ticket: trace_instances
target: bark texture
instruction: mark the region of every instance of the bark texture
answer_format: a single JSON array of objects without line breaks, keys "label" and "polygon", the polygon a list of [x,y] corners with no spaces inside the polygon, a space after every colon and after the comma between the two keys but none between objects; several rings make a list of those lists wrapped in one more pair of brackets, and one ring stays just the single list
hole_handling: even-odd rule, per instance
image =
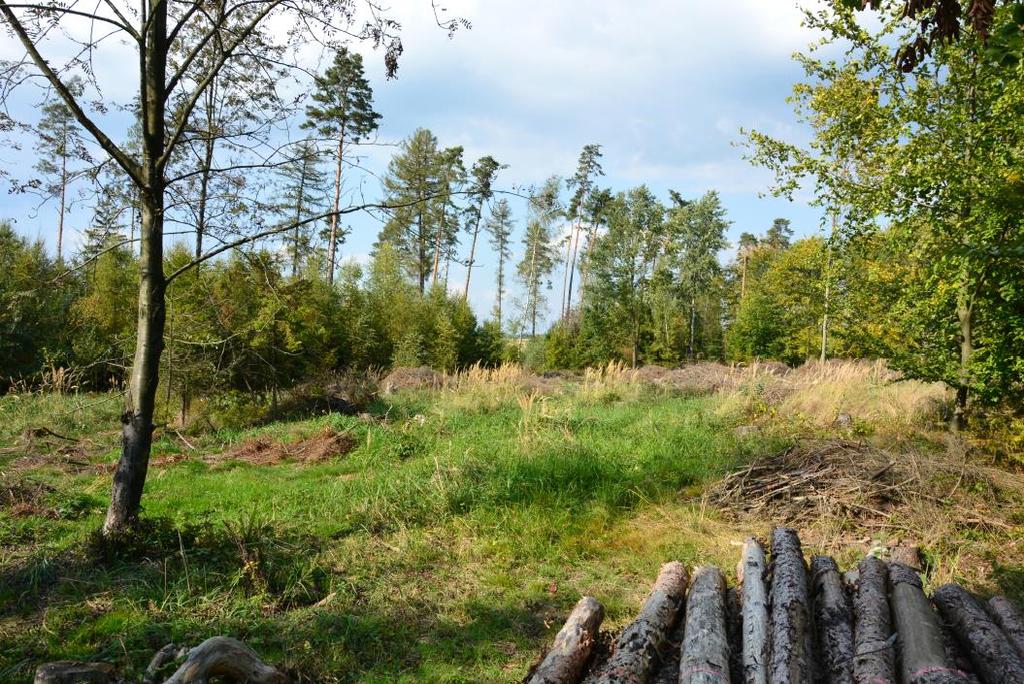
[{"label": "bark texture", "polygon": [[776,684],[810,684],[812,680],[812,655],[808,646],[811,634],[810,616],[808,608],[808,576],[800,542],[795,530],[780,527],[774,531],[772,541],[771,630],[771,683]]},{"label": "bark texture", "polygon": [[742,609],[739,588],[729,587],[726,591],[726,622],[728,638],[730,646],[729,662],[730,676],[731,681],[737,684],[744,681],[743,676],[743,654],[742,650],[743,636]]},{"label": "bark texture", "polygon": [[679,672],[679,684],[721,684],[730,682],[729,667],[729,648],[727,631],[725,598],[726,580],[720,569],[706,565],[696,570],[687,598],[684,637]]},{"label": "bark texture", "polygon": [[951,627],[957,639],[967,652],[978,676],[986,684],[999,684],[1007,682],[1024,682],[1024,662],[1009,639],[987,613],[979,602],[963,588],[955,584],[946,584],[935,590],[933,598],[942,616]]},{"label": "bark texture", "polygon": [[895,643],[888,598],[888,567],[883,560],[870,556],[863,559],[858,566],[857,580],[854,593],[855,640],[854,677],[856,684],[895,684]]},{"label": "bark texture", "polygon": [[683,606],[688,578],[685,568],[681,563],[672,562],[663,565],[651,592],[635,621],[626,627],[616,642],[614,652],[599,673],[589,680],[598,684],[643,684],[652,672],[663,644],[667,640]]},{"label": "bark texture", "polygon": [[899,649],[901,681],[905,684],[967,684],[968,680],[966,676],[947,662],[939,622],[928,600],[924,594],[921,582],[916,572],[904,565],[893,563],[889,569],[892,592],[891,602],[894,621],[899,637]]},{"label": "bark texture", "polygon": [[826,681],[835,684],[853,684],[854,643],[853,616],[838,567],[833,559],[825,556],[814,556],[811,563],[814,614],[817,650],[821,657]]},{"label": "bark texture", "polygon": [[552,648],[527,680],[529,684],[576,684],[580,679],[593,648],[604,613],[602,605],[595,598],[584,596],[578,602],[554,640]]},{"label": "bark texture", "polygon": [[997,596],[989,599],[988,606],[989,612],[1007,637],[1014,646],[1020,656],[1024,659],[1024,613],[1010,600],[1002,596]]},{"label": "bark texture", "polygon": [[745,542],[737,571],[737,575],[742,585],[742,646],[743,682],[747,684],[767,684],[769,663],[768,655],[769,633],[768,595],[766,582],[767,564],[764,550],[760,542],[752,538]]}]

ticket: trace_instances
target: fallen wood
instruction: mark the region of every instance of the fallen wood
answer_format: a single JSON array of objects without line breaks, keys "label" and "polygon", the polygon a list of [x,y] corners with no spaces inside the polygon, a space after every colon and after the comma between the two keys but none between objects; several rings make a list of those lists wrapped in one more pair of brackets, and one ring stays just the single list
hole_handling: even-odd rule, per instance
[{"label": "fallen wood", "polygon": [[869,556],[860,561],[854,593],[854,615],[855,619],[854,638],[855,655],[853,665],[853,676],[856,684],[891,684],[895,682],[895,654],[892,624],[888,599],[888,566],[876,557]]},{"label": "fallen wood", "polygon": [[940,619],[939,623],[942,636],[946,660],[952,667],[964,673],[966,679],[969,684],[981,684],[980,680],[973,672],[973,667],[967,654],[960,645],[950,625]]},{"label": "fallen wood", "polygon": [[40,665],[35,672],[34,684],[112,684],[117,681],[114,668],[108,663],[87,663],[75,661],[57,661]]},{"label": "fallen wood", "polygon": [[834,684],[853,684],[854,641],[852,612],[843,586],[842,577],[834,560],[826,556],[814,556],[811,563],[814,615],[817,650],[823,660],[821,664],[827,681]]},{"label": "fallen wood", "polygon": [[1014,646],[1020,656],[1024,659],[1024,613],[1011,601],[1003,596],[995,596],[988,601],[988,608],[989,612]]},{"label": "fallen wood", "polygon": [[552,647],[527,680],[529,684],[575,684],[580,680],[597,638],[598,630],[604,616],[603,606],[594,598],[585,596],[578,601],[561,629],[556,636]]},{"label": "fallen wood", "polygon": [[985,611],[981,604],[963,588],[955,584],[946,584],[935,590],[933,599],[943,617],[952,628],[958,640],[967,652],[978,676],[984,684],[1001,684],[1007,682],[1024,682],[1024,662],[1007,636]]},{"label": "fallen wood", "polygon": [[614,651],[599,673],[586,681],[597,684],[642,684],[652,672],[660,650],[678,619],[684,600],[688,578],[685,567],[681,563],[672,562],[663,565],[651,592],[635,621],[626,627],[616,642]]},{"label": "fallen wood", "polygon": [[812,657],[808,647],[810,636],[810,614],[808,608],[808,578],[799,538],[794,530],[787,528],[778,528],[773,533],[772,541],[771,628],[771,681],[775,684],[809,684],[812,680]]},{"label": "fallen wood", "polygon": [[696,570],[690,588],[686,603],[685,628],[679,670],[678,684],[719,684],[730,681],[729,666],[729,648],[726,623],[725,600],[726,581],[721,571],[717,567],[705,566]]},{"label": "fallen wood", "polygon": [[208,639],[189,651],[184,662],[164,684],[206,684],[212,677],[219,676],[230,682],[250,684],[287,684],[289,680],[283,673],[264,663],[254,651],[238,640],[222,636],[216,636]]},{"label": "fallen wood", "polygon": [[942,636],[937,617],[924,593],[920,578],[911,568],[894,562],[889,568],[892,591],[891,601],[894,623],[899,636],[901,681],[905,684],[965,684],[969,681],[962,672],[950,666],[946,659]]},{"label": "fallen wood", "polygon": [[757,540],[750,538],[744,544],[737,574],[742,585],[741,609],[742,613],[742,653],[743,683],[748,684],[768,684],[768,651],[769,639],[768,596],[766,584],[766,562],[764,549]]}]

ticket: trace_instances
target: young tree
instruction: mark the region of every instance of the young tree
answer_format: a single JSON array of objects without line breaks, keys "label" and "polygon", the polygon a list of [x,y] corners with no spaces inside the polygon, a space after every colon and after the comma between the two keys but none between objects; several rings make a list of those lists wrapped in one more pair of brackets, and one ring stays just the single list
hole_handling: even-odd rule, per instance
[{"label": "young tree", "polygon": [[[138,191],[141,209],[137,334],[122,429],[122,454],[117,466],[104,530],[109,536],[130,527],[137,518],[148,466],[165,322],[165,295],[167,287],[189,264],[170,274],[164,273],[163,252],[168,190],[183,179],[168,175],[168,164],[177,155],[207,88],[229,64],[236,64],[243,56],[271,70],[286,64],[295,74],[301,73],[296,62],[299,48],[311,40],[339,49],[339,40],[356,34],[386,47],[385,62],[392,76],[402,47],[395,33],[397,22],[379,12],[371,13],[372,22],[361,31],[350,31],[353,17],[351,0],[228,0],[216,16],[206,11],[205,5],[146,0],[140,4],[110,0],[90,10],[60,3],[18,5],[0,0],[0,15],[6,28],[26,52],[26,60],[5,64],[0,77],[0,102],[10,96],[22,84],[41,79],[54,89],[78,122],[113,161],[120,166]],[[142,132],[139,153],[117,144],[100,116],[103,105],[98,95],[92,67],[94,53],[105,50],[107,40],[123,40],[137,52],[139,90],[135,95]],[[289,224],[257,232],[209,250],[192,265],[250,241],[292,230]],[[75,73],[89,79],[84,95],[78,96],[69,87],[67,78]],[[68,50],[65,43],[54,43],[54,33],[63,41],[75,41],[74,35],[89,35],[81,50]],[[66,26],[73,22],[91,24],[92,31],[52,31],[54,25]],[[265,155],[254,154],[250,166],[254,169],[266,169],[275,163]]]},{"label": "young tree", "polygon": [[[58,261],[62,259],[65,218],[69,210],[69,189],[88,169],[77,166],[76,162],[92,163],[91,156],[83,138],[81,129],[72,111],[61,98],[48,100],[41,108],[41,118],[36,128],[38,139],[34,149],[38,157],[35,169],[44,176],[45,180],[35,181],[29,184],[38,188],[46,198],[56,198],[58,202],[57,237],[56,251]],[[67,90],[75,97],[81,97],[84,91],[84,83],[80,77],[72,77],[67,80]]]},{"label": "young tree", "polygon": [[503,316],[503,301],[506,290],[505,264],[511,257],[511,235],[514,227],[511,208],[506,198],[501,198],[493,206],[486,227],[491,237],[490,242],[495,251],[498,261],[496,273],[496,294],[495,313],[499,330],[502,330]]},{"label": "young tree", "polygon": [[327,179],[319,168],[320,152],[310,141],[303,141],[296,146],[294,157],[283,166],[281,173],[284,180],[283,202],[280,208],[286,222],[290,222],[295,225],[291,232],[284,235],[284,240],[291,262],[291,276],[297,277],[301,262],[312,252],[312,236],[315,232],[316,222],[306,223],[305,221],[323,214],[327,205]]},{"label": "young tree", "polygon": [[463,295],[463,300],[468,300],[468,295],[475,258],[476,248],[485,206],[494,195],[493,184],[498,171],[505,167],[489,155],[479,159],[471,168],[472,183],[469,193],[470,203],[467,208],[467,224],[470,228],[471,240],[469,253],[466,264],[466,278]]},{"label": "young tree", "polygon": [[551,177],[545,183],[530,199],[530,210],[531,214],[523,241],[524,251],[523,256],[517,267],[517,274],[523,289],[523,299],[521,303],[522,318],[524,323],[530,322],[530,336],[536,336],[537,321],[546,308],[547,302],[544,290],[551,288],[550,275],[555,266],[557,256],[556,251],[551,243],[553,223],[562,212],[558,197],[561,181],[556,177]]},{"label": "young tree", "polygon": [[381,116],[373,110],[372,102],[373,96],[372,89],[364,75],[362,55],[341,47],[335,54],[333,63],[324,74],[316,79],[316,88],[312,95],[314,103],[306,108],[307,121],[303,128],[315,128],[321,135],[336,140],[334,192],[327,257],[327,283],[333,283],[336,264],[336,253],[339,236],[339,215],[345,147],[347,143],[356,144],[363,138],[376,130]]}]

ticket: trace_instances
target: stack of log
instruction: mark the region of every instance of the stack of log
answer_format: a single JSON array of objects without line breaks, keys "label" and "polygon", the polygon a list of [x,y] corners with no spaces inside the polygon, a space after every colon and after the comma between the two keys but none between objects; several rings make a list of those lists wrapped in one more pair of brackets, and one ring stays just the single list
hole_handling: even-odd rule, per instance
[{"label": "stack of log", "polygon": [[638,616],[615,638],[610,650],[597,647],[603,638],[599,631],[604,614],[601,604],[591,596],[580,599],[550,649],[523,680],[528,684],[642,684],[647,682],[689,684],[817,684],[822,682],[842,684],[1024,684],[1024,613],[1004,597],[994,597],[985,605],[957,584],[939,586],[928,599],[916,568],[867,556],[853,569],[843,574],[832,557],[816,556],[806,563],[797,533],[784,527],[773,531],[770,558],[761,543],[751,538],[745,543],[737,570],[739,586],[732,592],[718,567],[699,567],[690,576],[679,562],[664,565]]}]

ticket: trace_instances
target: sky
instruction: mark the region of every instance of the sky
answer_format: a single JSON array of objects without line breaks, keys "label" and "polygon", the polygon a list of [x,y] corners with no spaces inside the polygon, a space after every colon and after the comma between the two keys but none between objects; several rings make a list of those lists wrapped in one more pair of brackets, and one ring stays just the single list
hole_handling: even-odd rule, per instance
[{"label": "sky", "polygon": [[[731,0],[719,3],[690,0],[450,0],[444,4],[448,16],[466,17],[473,27],[450,38],[436,24],[429,0],[392,0],[392,13],[402,18],[404,51],[397,80],[385,80],[382,54],[361,45],[381,122],[377,143],[359,150],[366,175],[350,174],[348,193],[379,197],[379,178],[398,142],[422,126],[434,132],[442,146],[463,145],[467,164],[488,153],[510,167],[499,175],[498,186],[508,189],[538,185],[551,174],[572,175],[581,147],[593,143],[602,145],[603,185],[619,191],[644,183],[667,202],[669,188],[689,198],[717,189],[732,223],[728,236],[734,243],[741,232],[763,233],[777,216],[789,218],[798,237],[821,231],[822,212],[806,202],[765,197],[772,176],[745,161],[740,128],[755,129],[799,143],[807,138],[785,99],[803,72],[791,57],[816,37],[801,25],[801,11],[791,0]],[[36,208],[38,199],[5,193],[0,219],[11,219],[20,233],[55,244],[54,204]],[[131,92],[133,62],[121,47],[100,56],[109,98]],[[347,221],[353,231],[341,249],[342,257],[366,262],[381,224],[370,216],[357,216]],[[470,301],[481,318],[493,308],[494,258],[484,242]],[[0,163],[14,174],[27,163],[28,139],[21,154],[0,149]],[[72,246],[90,217],[83,208],[69,218]],[[13,57],[18,51],[5,36],[0,57]],[[23,101],[11,110],[31,117],[31,102]],[[560,272],[550,296],[556,310],[560,292]],[[521,231],[526,204],[514,198]],[[452,287],[465,279],[460,267],[453,272]]]}]

